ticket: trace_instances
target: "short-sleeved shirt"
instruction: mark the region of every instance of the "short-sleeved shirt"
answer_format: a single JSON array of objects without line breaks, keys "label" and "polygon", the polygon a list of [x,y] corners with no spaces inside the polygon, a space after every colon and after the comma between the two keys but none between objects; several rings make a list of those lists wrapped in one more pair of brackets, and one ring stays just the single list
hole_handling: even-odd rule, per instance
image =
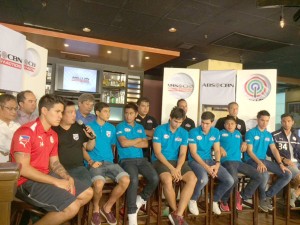
[{"label": "short-sleeved shirt", "polygon": [[36,113],[33,113],[29,115],[24,112],[20,110],[17,111],[17,115],[16,122],[17,122],[21,125],[22,125],[29,122],[36,120],[38,116]]},{"label": "short-sleeved shirt", "polygon": [[114,157],[112,150],[112,145],[116,145],[116,129],[113,125],[108,122],[105,122],[102,126],[96,121],[94,121],[88,124],[91,128],[92,128],[96,135],[96,143],[94,149],[88,152],[89,155],[93,161],[104,162],[109,162],[113,163]]},{"label": "short-sleeved shirt", "polygon": [[[188,139],[190,144],[196,144],[197,148],[197,154],[204,160],[212,160],[211,151],[214,144],[219,142],[220,138],[219,130],[213,127],[212,126],[207,134],[206,135],[203,131],[201,126],[198,127],[193,129],[189,132],[189,139]],[[188,159],[190,160],[194,160],[190,153],[189,154]]]},{"label": "short-sleeved shirt", "polygon": [[220,131],[220,146],[223,147],[227,154],[227,156],[221,158],[221,162],[230,161],[241,161],[241,151],[242,137],[241,133],[237,130],[236,130],[232,133],[224,129]]},{"label": "short-sleeved shirt", "polygon": [[138,115],[135,120],[135,121],[143,126],[145,130],[152,130],[158,126],[157,120],[153,117],[149,115],[146,115],[144,118],[139,115]]},{"label": "short-sleeved shirt", "polygon": [[184,121],[182,122],[181,127],[185,129],[185,130],[189,132],[191,129],[195,128],[195,124],[193,120],[187,117],[186,117]]},{"label": "short-sleeved shirt", "polygon": [[[46,132],[39,118],[37,120],[26,124],[20,127],[14,134],[12,141],[11,150],[11,154],[12,162],[15,162],[14,152],[20,152],[29,153],[31,157],[30,160],[30,165],[41,172],[45,174],[49,174],[49,163],[50,157],[54,156],[58,156],[58,138],[56,133],[51,128]],[[18,181],[18,186],[19,186],[27,181],[27,178],[21,176]]]},{"label": "short-sleeved shirt", "polygon": [[[237,127],[236,125],[236,130],[238,130],[242,135],[244,138],[246,131],[246,126],[244,120],[237,118],[236,117]],[[221,117],[223,118],[219,118],[216,123],[215,127],[221,131],[223,129],[225,129],[224,124],[225,126],[225,121],[227,117]]]},{"label": "short-sleeved shirt", "polygon": [[[139,138],[146,139],[146,135],[143,126],[135,122],[133,127],[125,121],[124,121],[117,125],[116,130],[116,134],[117,138],[118,138],[122,136],[129,140],[133,140]],[[142,148],[138,148],[133,146],[129,147],[122,147],[119,141],[117,141],[117,145],[119,157],[120,160],[124,159],[133,158],[143,158],[143,152]]]},{"label": "short-sleeved shirt", "polygon": [[[188,132],[180,126],[174,133],[170,130],[170,123],[166,123],[157,127],[155,130],[153,138],[153,143],[160,143],[161,145],[161,152],[167,160],[178,160],[178,158],[181,146],[187,146],[188,144]],[[152,161],[158,160],[157,159],[154,153],[152,156]]]},{"label": "short-sleeved shirt", "polygon": [[89,114],[85,117],[80,113],[79,108],[76,112],[76,120],[78,121],[80,120],[86,125],[91,122],[95,120],[96,120],[96,115],[89,113],[91,114]]},{"label": "short-sleeved shirt", "polygon": [[58,137],[58,153],[59,159],[61,163],[64,167],[66,169],[71,169],[76,168],[80,166],[83,166],[83,150],[82,152],[83,143],[87,142],[89,140],[85,133],[84,132],[82,127],[77,123],[75,123],[67,130],[60,126],[55,127],[51,128],[57,133]]},{"label": "short-sleeved shirt", "polygon": [[[262,160],[266,159],[266,156],[267,150],[270,144],[274,144],[273,138],[271,133],[266,130],[262,131],[259,130],[258,126],[255,126],[257,127],[251,129],[247,132],[245,137],[247,144],[249,144],[253,146],[253,148],[252,150],[258,159],[262,159]],[[245,152],[245,157],[244,157],[246,161],[250,159],[250,157],[247,152],[246,154]]]}]

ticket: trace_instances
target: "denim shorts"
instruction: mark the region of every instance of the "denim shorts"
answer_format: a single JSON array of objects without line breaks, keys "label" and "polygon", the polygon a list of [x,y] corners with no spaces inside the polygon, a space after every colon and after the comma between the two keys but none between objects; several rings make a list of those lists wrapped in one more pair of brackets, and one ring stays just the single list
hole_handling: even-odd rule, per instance
[{"label": "denim shorts", "polygon": [[102,164],[100,167],[96,168],[90,167],[89,169],[92,180],[92,182],[94,182],[100,179],[105,183],[106,182],[106,178],[104,177],[108,177],[118,183],[119,179],[123,177],[124,176],[129,176],[129,174],[122,169],[119,164],[117,164],[109,162],[102,162]]}]

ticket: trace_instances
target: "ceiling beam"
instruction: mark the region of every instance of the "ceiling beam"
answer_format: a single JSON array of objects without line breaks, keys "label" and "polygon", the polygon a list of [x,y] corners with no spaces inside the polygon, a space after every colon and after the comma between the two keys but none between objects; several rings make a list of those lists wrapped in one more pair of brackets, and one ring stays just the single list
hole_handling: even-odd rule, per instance
[{"label": "ceiling beam", "polygon": [[300,87],[300,79],[285,77],[278,76],[277,79],[277,83],[281,83],[295,85],[299,85]]}]

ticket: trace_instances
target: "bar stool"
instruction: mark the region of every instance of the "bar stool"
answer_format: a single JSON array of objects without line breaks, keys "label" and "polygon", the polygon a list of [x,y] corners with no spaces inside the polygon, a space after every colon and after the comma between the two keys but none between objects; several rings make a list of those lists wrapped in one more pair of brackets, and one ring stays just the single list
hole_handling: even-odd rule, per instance
[{"label": "bar stool", "polygon": [[[243,210],[241,211],[236,210],[236,206],[235,208],[236,202],[236,198],[233,198],[234,215],[233,220],[234,218],[234,224],[237,224],[237,218],[239,214],[247,214],[251,213],[252,215],[252,217],[253,225],[257,225],[258,223],[258,189],[257,189],[252,197],[252,203],[248,202],[242,202],[244,203],[242,204],[247,206],[247,208],[243,208]],[[233,193],[235,193],[239,192],[243,189],[244,189],[246,185],[249,181],[249,178],[244,175],[239,173],[238,176],[239,181],[236,187],[234,188]]]},{"label": "bar stool", "polygon": [[[26,211],[31,213],[40,217],[43,217],[47,212],[41,208],[31,205],[17,198],[15,198],[12,203],[11,208],[12,206],[11,217],[11,224],[14,225],[19,225],[21,222],[22,217],[24,212]],[[78,215],[71,219],[70,221],[71,225],[75,225],[76,224],[81,225],[80,221],[79,223],[78,220]]]},{"label": "bar stool", "polygon": [[214,179],[210,177],[209,180],[209,191],[210,195],[209,198],[209,208],[210,208],[209,212],[209,216],[210,220],[209,219],[209,224],[211,225],[215,224],[213,222],[214,217],[218,216],[224,216],[229,215],[230,225],[233,225],[234,223],[234,212],[233,208],[235,208],[235,204],[233,207],[233,197],[232,192],[230,196],[229,205],[230,211],[228,212],[223,212],[219,215],[214,215],[212,210],[213,202],[214,191],[214,187],[217,181]]},{"label": "bar stool", "polygon": [[[163,222],[164,221],[169,221],[168,217],[163,216],[162,213],[163,204],[164,204],[162,195],[163,193],[163,186],[161,182],[159,182],[157,189],[157,211],[153,210],[157,216],[157,225],[161,225]],[[183,181],[178,181],[180,182],[173,182],[173,187],[175,191],[175,196],[177,197],[180,190],[183,187],[184,183]]]},{"label": "bar stool", "polygon": [[[92,214],[93,210],[93,205],[91,200],[89,203],[85,205],[83,209],[83,213],[82,217],[81,222],[82,225],[89,224],[91,223]],[[112,191],[115,185],[115,181],[108,177],[105,177],[106,181],[102,191],[102,196],[105,195],[109,195]],[[120,218],[120,212],[119,214],[120,208],[120,200],[118,199],[115,204],[115,217],[118,222]],[[104,218],[101,222],[101,224],[108,224]],[[102,215],[101,216],[102,218]]]},{"label": "bar stool", "polygon": [[[143,206],[140,210],[138,214],[138,219],[142,219],[146,218],[146,223],[144,224],[148,225],[150,224],[151,210],[151,198],[148,199],[146,206],[146,210],[143,209]],[[122,224],[125,225],[127,224],[128,216],[127,210],[128,212],[127,203],[127,198],[126,200],[127,190],[124,197],[124,212],[123,217]],[[146,181],[140,173],[138,176],[138,177],[140,185],[143,186],[145,185]],[[142,213],[142,214],[140,213],[141,211]]]},{"label": "bar stool", "polygon": [[298,207],[292,208],[290,205],[291,186],[289,182],[284,189],[285,199],[285,216],[286,214],[285,220],[285,224],[288,225],[290,224],[291,215],[291,211],[299,211],[300,209],[300,207]]},{"label": "bar stool", "polygon": [[[202,191],[202,195],[200,197],[197,202],[198,208],[200,209],[199,211],[199,215],[194,215],[188,212],[188,209],[186,209],[185,217],[189,218],[190,219],[195,219],[204,217],[205,223],[205,225],[207,225],[209,224],[210,216],[209,212],[210,208],[209,199],[209,184],[207,184]],[[199,200],[203,199],[203,195],[204,197],[204,202]]]}]

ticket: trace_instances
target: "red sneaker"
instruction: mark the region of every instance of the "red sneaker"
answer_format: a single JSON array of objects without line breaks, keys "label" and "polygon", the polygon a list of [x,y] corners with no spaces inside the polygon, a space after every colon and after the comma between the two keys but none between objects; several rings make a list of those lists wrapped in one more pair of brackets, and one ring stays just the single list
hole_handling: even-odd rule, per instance
[{"label": "red sneaker", "polygon": [[220,209],[224,212],[229,212],[230,210],[230,209],[227,203],[225,203],[221,202],[220,205]]},{"label": "red sneaker", "polygon": [[242,200],[241,196],[239,192],[236,192],[236,208],[238,211],[242,211],[243,207],[242,206]]}]

